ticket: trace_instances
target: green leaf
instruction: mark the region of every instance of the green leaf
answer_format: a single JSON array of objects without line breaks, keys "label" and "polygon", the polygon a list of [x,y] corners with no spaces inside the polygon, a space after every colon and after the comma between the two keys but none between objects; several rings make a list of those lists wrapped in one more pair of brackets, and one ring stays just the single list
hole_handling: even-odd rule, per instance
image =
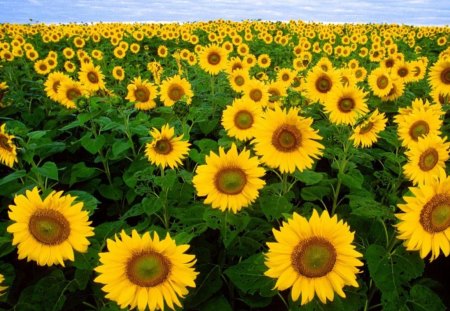
[{"label": "green leaf", "polygon": [[190,295],[186,302],[189,303],[192,309],[208,300],[212,296],[219,291],[222,287],[223,282],[222,279],[220,267],[216,264],[204,264],[201,266],[199,266],[200,273],[198,278],[196,281],[196,288],[191,290]]},{"label": "green leaf", "polygon": [[272,220],[281,218],[283,213],[290,213],[293,207],[292,205],[285,196],[266,195],[260,197],[259,200],[260,206],[262,211],[268,220],[272,221]]},{"label": "green leaf", "polygon": [[219,296],[212,299],[211,299],[200,307],[200,311],[232,311],[232,308],[227,299],[223,296]]},{"label": "green leaf", "polygon": [[411,288],[410,293],[410,297],[408,301],[407,300],[408,305],[413,310],[422,311],[441,310],[445,310],[445,306],[438,295],[429,288],[420,284],[416,284]]},{"label": "green leaf", "polygon": [[72,190],[73,191],[69,191],[66,193],[77,197],[75,201],[76,202],[82,202],[84,206],[84,210],[88,211],[89,215],[92,215],[97,208],[97,207],[100,202],[91,194],[84,191]]},{"label": "green leaf", "polygon": [[306,201],[311,201],[320,200],[324,197],[330,194],[331,191],[329,187],[323,186],[309,186],[311,187],[306,187],[302,188],[301,193],[300,192],[302,198]]},{"label": "green leaf", "polygon": [[109,185],[103,184],[99,186],[98,190],[101,195],[106,198],[115,201],[119,200],[122,198],[123,192],[120,188],[120,187],[113,185]]},{"label": "green leaf", "polygon": [[339,173],[337,177],[341,179],[343,185],[347,186],[350,190],[355,190],[362,189],[364,178],[360,171],[355,169],[343,174]]},{"label": "green leaf", "polygon": [[114,143],[112,146],[112,153],[113,157],[117,157],[123,153],[127,150],[131,148],[131,144],[129,140],[119,140],[115,142]]},{"label": "green leaf", "polygon": [[156,213],[160,210],[161,210],[163,206],[163,202],[161,198],[155,197],[146,197],[141,202],[144,213],[148,216],[152,215]]},{"label": "green leaf", "polygon": [[100,135],[98,136],[94,139],[91,138],[92,134],[90,133],[86,133],[82,138],[80,141],[82,146],[89,152],[92,154],[94,154],[98,153],[100,149],[105,145],[106,139],[104,136]]},{"label": "green leaf", "polygon": [[25,170],[18,170],[0,179],[0,186],[1,186],[10,182],[18,179],[23,177],[27,174]]},{"label": "green leaf", "polygon": [[263,275],[268,268],[264,265],[264,258],[263,254],[256,254],[225,270],[225,274],[237,288],[246,293],[250,294],[254,294],[258,293],[262,296],[268,297],[271,296],[276,295],[276,292],[271,290],[274,286],[274,280],[273,280]]},{"label": "green leaf", "polygon": [[84,162],[80,162],[75,164],[74,164],[71,169],[70,179],[69,184],[69,186],[71,186],[77,182],[87,180],[99,174],[100,173],[97,169],[89,167],[88,168]]},{"label": "green leaf", "polygon": [[36,140],[41,138],[46,135],[48,131],[41,130],[39,131],[34,131],[27,134],[28,137],[32,140]]},{"label": "green leaf", "polygon": [[311,170],[305,170],[301,172],[300,173],[297,169],[293,175],[297,180],[298,180],[309,186],[309,185],[313,185],[318,183],[323,179],[324,175],[323,173],[318,173]]},{"label": "green leaf", "polygon": [[30,170],[35,174],[37,174],[50,179],[58,181],[58,169],[55,163],[53,162],[46,162],[40,167],[34,167]]},{"label": "green leaf", "polygon": [[391,210],[387,207],[376,201],[368,195],[364,196],[360,195],[348,195],[345,197],[349,199],[349,205],[352,210],[351,214],[367,218],[374,218],[378,217],[389,218],[393,218],[393,214]]}]

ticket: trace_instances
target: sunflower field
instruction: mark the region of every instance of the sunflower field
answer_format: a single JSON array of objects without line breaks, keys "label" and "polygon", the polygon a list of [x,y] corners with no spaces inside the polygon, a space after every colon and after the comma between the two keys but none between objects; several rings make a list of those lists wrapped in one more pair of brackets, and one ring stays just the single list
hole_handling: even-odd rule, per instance
[{"label": "sunflower field", "polygon": [[154,23],[38,24],[0,24],[0,309],[5,310],[202,310],[206,311],[251,310],[445,310],[450,304],[450,176],[449,162],[450,58],[450,27],[419,27],[391,24],[335,24],[218,20],[209,22],[158,24]]}]

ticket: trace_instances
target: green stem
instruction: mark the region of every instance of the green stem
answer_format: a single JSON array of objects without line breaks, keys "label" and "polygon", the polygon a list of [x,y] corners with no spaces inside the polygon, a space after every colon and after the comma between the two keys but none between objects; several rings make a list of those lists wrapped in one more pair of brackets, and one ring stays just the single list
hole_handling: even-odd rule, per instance
[{"label": "green stem", "polygon": [[[169,189],[164,187],[162,188],[163,194],[163,215],[164,225],[167,231],[168,229],[169,231],[169,216],[167,202],[168,191]],[[165,175],[165,171],[164,168],[161,168],[161,179],[163,179]]]},{"label": "green stem", "polygon": [[137,155],[134,144],[132,138],[132,134],[130,133],[129,126],[129,120],[130,114],[129,114],[124,117],[125,125],[126,135],[131,145],[131,147],[133,155],[134,160],[137,156]]},{"label": "green stem", "polygon": [[350,141],[348,140],[343,144],[343,149],[344,153],[343,154],[342,159],[337,160],[338,162],[338,169],[337,184],[333,194],[333,199],[331,215],[334,215],[336,211],[338,205],[339,195],[342,184],[342,180],[341,176],[345,173],[348,162],[349,162],[347,157],[348,153],[348,149],[350,148]]}]

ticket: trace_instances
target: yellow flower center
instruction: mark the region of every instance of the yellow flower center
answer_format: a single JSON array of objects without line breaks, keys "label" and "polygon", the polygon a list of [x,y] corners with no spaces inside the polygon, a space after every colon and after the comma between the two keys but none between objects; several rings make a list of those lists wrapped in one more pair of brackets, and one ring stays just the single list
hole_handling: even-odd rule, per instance
[{"label": "yellow flower center", "polygon": [[234,118],[234,123],[237,128],[244,130],[252,127],[254,120],[252,115],[249,111],[245,110],[239,110],[241,111],[237,112]]},{"label": "yellow flower center", "polygon": [[131,257],[127,263],[126,270],[126,274],[129,281],[141,287],[154,287],[164,282],[167,278],[171,270],[171,263],[165,256],[156,252],[150,250],[135,254]]},{"label": "yellow flower center", "polygon": [[311,238],[301,241],[294,249],[291,255],[291,262],[294,269],[300,274],[309,278],[318,278],[326,275],[333,270],[336,260],[337,255],[334,246],[327,240],[321,237],[311,237]]},{"label": "yellow flower center", "polygon": [[79,89],[75,88],[69,88],[66,92],[66,97],[71,101],[81,96],[81,93]]},{"label": "yellow flower center", "polygon": [[290,152],[296,150],[301,144],[302,137],[301,133],[294,125],[284,124],[275,130],[272,136],[272,144],[278,151],[285,152]]},{"label": "yellow flower center", "polygon": [[415,141],[418,141],[418,138],[422,136],[424,136],[428,134],[430,129],[428,123],[422,120],[420,120],[415,122],[410,126],[409,133],[410,137]]},{"label": "yellow flower center", "polygon": [[91,83],[96,84],[100,81],[99,80],[98,76],[96,72],[90,72],[87,74],[87,78]]},{"label": "yellow flower center", "polygon": [[250,97],[253,101],[257,102],[261,100],[263,96],[263,94],[261,90],[257,89],[252,89],[249,94]]},{"label": "yellow flower center", "polygon": [[388,86],[389,82],[389,80],[386,76],[382,75],[383,76],[378,77],[376,81],[377,87],[380,89],[384,89]]},{"label": "yellow flower center", "polygon": [[11,152],[12,151],[12,147],[9,144],[9,140],[7,136],[1,133],[0,134],[0,148],[7,151],[7,152]]},{"label": "yellow flower center", "polygon": [[441,81],[445,84],[450,84],[450,68],[445,68],[441,73],[440,78],[441,76]]},{"label": "yellow flower center", "polygon": [[419,162],[419,166],[421,170],[426,172],[432,170],[438,162],[439,158],[439,155],[436,149],[432,148],[429,148],[420,155]]},{"label": "yellow flower center", "polygon": [[142,86],[138,86],[134,92],[134,95],[136,99],[136,101],[142,102],[146,102],[149,100],[150,96],[150,92],[146,87]]},{"label": "yellow flower center", "polygon": [[351,98],[341,98],[338,103],[338,108],[341,112],[346,113],[347,113],[353,110],[355,106],[355,101]]},{"label": "yellow flower center", "polygon": [[423,207],[420,216],[420,222],[425,231],[433,234],[434,233],[442,232],[443,231],[450,227],[450,196],[447,194],[436,194]]},{"label": "yellow flower center", "polygon": [[165,155],[169,154],[173,149],[171,142],[167,139],[163,139],[156,141],[156,143],[154,144],[154,148],[156,152],[160,154]]},{"label": "yellow flower center", "polygon": [[247,178],[245,172],[240,168],[224,168],[217,173],[214,180],[216,188],[219,192],[229,195],[235,195],[241,193],[245,186],[247,182]]},{"label": "yellow flower center", "polygon": [[174,86],[171,86],[168,92],[168,95],[171,100],[176,101],[180,100],[185,93],[183,88],[177,85],[172,85]]},{"label": "yellow flower center", "polygon": [[332,86],[332,82],[330,78],[327,76],[323,75],[317,79],[315,84],[316,90],[317,90],[322,93],[326,93],[331,90]]},{"label": "yellow flower center", "polygon": [[44,244],[49,245],[58,245],[66,241],[70,234],[70,225],[64,215],[57,211],[52,209],[38,209],[30,218],[28,226],[31,234],[36,240]]},{"label": "yellow flower center", "polygon": [[212,52],[208,55],[207,59],[209,64],[214,65],[220,64],[221,58],[219,54],[215,52]]}]

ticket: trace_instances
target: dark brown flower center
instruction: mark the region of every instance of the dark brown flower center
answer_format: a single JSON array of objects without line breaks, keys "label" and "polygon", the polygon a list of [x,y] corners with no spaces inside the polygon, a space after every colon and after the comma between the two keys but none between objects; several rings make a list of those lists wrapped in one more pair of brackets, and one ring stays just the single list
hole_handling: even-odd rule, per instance
[{"label": "dark brown flower center", "polygon": [[259,89],[252,89],[249,94],[250,97],[253,101],[258,102],[262,99],[263,95],[262,91]]},{"label": "dark brown flower center", "polygon": [[403,67],[401,68],[399,68],[399,70],[397,72],[399,76],[403,78],[407,76],[408,74],[408,69]]},{"label": "dark brown flower center", "polygon": [[241,111],[237,112],[234,118],[234,123],[237,128],[244,130],[252,127],[254,120],[252,115],[249,111],[245,110],[239,110]]},{"label": "dark brown flower center", "polygon": [[269,91],[268,91],[270,95],[269,100],[269,102],[273,103],[277,101],[280,98],[281,94],[278,89],[272,88],[274,89],[269,89]]},{"label": "dark brown flower center", "polygon": [[81,96],[81,91],[77,88],[69,88],[66,92],[66,97],[71,101]]},{"label": "dark brown flower center", "polygon": [[64,215],[57,211],[52,209],[39,209],[31,216],[28,225],[29,231],[34,238],[38,241],[44,244],[49,245],[58,245],[66,241],[70,234],[70,225]]},{"label": "dark brown flower center", "polygon": [[1,133],[0,134],[0,149],[6,150],[7,152],[11,152],[13,150],[8,141],[9,141],[8,137],[5,135]]},{"label": "dark brown flower center", "polygon": [[126,275],[129,281],[138,286],[143,287],[153,287],[162,283],[167,279],[172,267],[171,262],[163,255],[151,250],[143,251],[132,256],[127,263],[126,270]]},{"label": "dark brown flower center", "polygon": [[377,87],[380,89],[384,89],[388,86],[389,82],[389,80],[386,76],[382,75],[383,76],[378,77],[376,81]]},{"label": "dark brown flower center", "polygon": [[230,195],[235,195],[241,193],[247,183],[247,177],[244,171],[240,168],[225,168],[217,172],[214,180],[215,186],[218,191],[225,194]]},{"label": "dark brown flower center", "polygon": [[432,170],[438,162],[439,160],[439,155],[436,149],[434,148],[429,148],[423,152],[420,156],[419,161],[419,166],[421,170],[426,172]]},{"label": "dark brown flower center", "polygon": [[322,93],[326,93],[331,90],[332,86],[332,82],[330,78],[328,76],[324,75],[317,79],[315,84],[316,90]]},{"label": "dark brown flower center", "polygon": [[155,151],[160,154],[165,155],[169,154],[173,149],[171,142],[167,139],[161,139],[155,142]]},{"label": "dark brown flower center", "polygon": [[367,122],[367,123],[362,126],[361,127],[359,133],[361,135],[363,135],[371,131],[371,130],[374,126],[374,123],[370,121]]},{"label": "dark brown flower center", "polygon": [[89,72],[87,75],[87,77],[89,81],[90,82],[94,84],[96,84],[100,81],[99,80],[98,76],[96,72]]},{"label": "dark brown flower center", "polygon": [[208,62],[208,63],[212,65],[216,65],[220,63],[221,59],[220,54],[219,54],[215,52],[210,52],[207,58]]},{"label": "dark brown flower center", "polygon": [[419,137],[420,137],[424,136],[428,134],[430,130],[428,123],[422,120],[421,120],[414,122],[411,126],[409,130],[409,134],[412,139],[417,142]]},{"label": "dark brown flower center", "polygon": [[385,65],[387,68],[391,68],[393,67],[395,62],[394,61],[393,59],[389,59],[385,61]]},{"label": "dark brown flower center", "polygon": [[301,145],[302,137],[301,133],[294,125],[284,124],[275,130],[272,136],[272,144],[278,151],[285,152],[291,152],[296,150]]},{"label": "dark brown flower center", "polygon": [[443,231],[450,227],[450,197],[448,194],[444,194],[440,193],[433,196],[423,207],[420,216],[420,222],[425,231],[432,233],[438,233]]},{"label": "dark brown flower center", "polygon": [[294,269],[299,274],[309,278],[314,278],[323,277],[333,270],[336,262],[337,254],[334,246],[327,240],[321,237],[314,237],[301,241],[294,249],[291,255],[291,262]]},{"label": "dark brown flower center", "polygon": [[232,70],[233,71],[237,69],[241,69],[243,68],[241,63],[235,63],[234,65],[233,63]]},{"label": "dark brown flower center", "polygon": [[450,68],[445,68],[441,73],[440,78],[441,76],[441,81],[445,84],[450,84]]},{"label": "dark brown flower center", "polygon": [[289,74],[285,73],[284,73],[281,78],[282,78],[283,81],[288,81],[290,78]]},{"label": "dark brown flower center", "polygon": [[41,64],[39,67],[40,70],[42,71],[46,71],[47,70],[47,66],[45,64]]},{"label": "dark brown flower center", "polygon": [[351,98],[341,98],[338,103],[338,108],[341,112],[345,113],[349,113],[350,112],[354,109],[355,105],[355,101]]},{"label": "dark brown flower center", "polygon": [[55,81],[52,86],[53,91],[56,93],[58,90],[59,85],[60,87],[60,81]]},{"label": "dark brown flower center", "polygon": [[245,81],[245,79],[241,76],[236,76],[234,79],[235,84],[239,86],[240,86],[244,85]]},{"label": "dark brown flower center", "polygon": [[136,99],[136,101],[142,102],[146,102],[149,100],[150,96],[150,92],[147,87],[142,86],[138,86],[134,92],[134,95]]},{"label": "dark brown flower center", "polygon": [[183,88],[177,85],[174,85],[169,88],[168,95],[171,100],[176,102],[176,101],[180,100],[185,93]]}]

